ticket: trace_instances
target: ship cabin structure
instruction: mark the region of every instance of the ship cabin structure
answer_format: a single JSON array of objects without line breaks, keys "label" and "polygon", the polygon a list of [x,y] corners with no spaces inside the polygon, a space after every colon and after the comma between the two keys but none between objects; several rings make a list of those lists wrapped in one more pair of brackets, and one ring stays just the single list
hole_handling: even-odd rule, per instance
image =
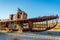
[{"label": "ship cabin structure", "polygon": [[23,10],[22,12],[19,8],[17,14],[11,14],[9,18],[9,20],[23,20],[27,19],[27,15]]},{"label": "ship cabin structure", "polygon": [[31,31],[36,32],[45,31],[53,28],[57,25],[58,21],[58,17],[59,19],[58,15],[54,16],[53,15],[51,16],[45,16],[33,18],[27,18],[27,13],[26,13],[20,9],[18,7],[17,13],[15,14],[11,14],[9,17],[9,19],[0,19],[0,30],[7,30],[7,28],[10,32],[11,30],[14,31],[19,31],[17,30],[22,31],[30,31],[33,32]]}]

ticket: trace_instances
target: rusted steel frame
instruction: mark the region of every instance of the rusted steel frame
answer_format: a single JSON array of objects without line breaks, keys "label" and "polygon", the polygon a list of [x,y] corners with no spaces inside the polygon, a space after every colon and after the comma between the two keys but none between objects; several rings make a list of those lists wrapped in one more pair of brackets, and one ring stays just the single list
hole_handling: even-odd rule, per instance
[{"label": "rusted steel frame", "polygon": [[53,27],[49,27],[45,30],[48,30],[54,28],[58,23],[58,19],[57,17],[56,23]]},{"label": "rusted steel frame", "polygon": [[29,30],[30,31],[32,31],[33,23],[34,22],[30,21],[28,22]]},{"label": "rusted steel frame", "polygon": [[59,17],[54,16],[56,17],[52,16],[54,17],[50,17],[42,18],[44,17],[41,18],[29,19],[30,20],[33,22],[39,22],[48,20],[52,20],[57,18]]},{"label": "rusted steel frame", "polygon": [[[42,17],[34,18],[23,20],[14,20],[2,21],[5,22],[14,22],[18,21],[26,23],[28,23],[29,20],[33,21],[31,22],[35,22],[46,21],[48,18],[48,20],[52,20],[58,18],[58,16],[46,16]],[[1,20],[0,22],[2,22]]]},{"label": "rusted steel frame", "polygon": [[36,22],[40,22],[48,20],[48,21],[51,20],[58,18],[58,16],[45,16],[47,17],[42,17],[29,19],[25,20],[13,20],[4,22],[0,22],[2,24],[3,23],[7,23],[7,24],[11,22],[18,22],[25,23],[29,23],[29,21]]}]

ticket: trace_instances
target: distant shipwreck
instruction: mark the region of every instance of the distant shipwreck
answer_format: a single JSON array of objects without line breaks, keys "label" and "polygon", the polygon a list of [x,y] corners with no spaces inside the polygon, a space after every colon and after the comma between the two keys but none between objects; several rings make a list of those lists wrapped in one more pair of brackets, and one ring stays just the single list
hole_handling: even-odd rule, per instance
[{"label": "distant shipwreck", "polygon": [[15,14],[11,14],[9,17],[9,19],[0,19],[0,31],[5,30],[3,31],[9,32],[18,31],[22,32],[20,31],[25,32],[29,31],[34,32],[39,32],[48,30],[53,28],[57,25],[58,21],[58,17],[59,19],[58,15],[54,16],[45,16],[41,17],[31,18],[27,19],[27,14],[25,12],[18,8],[17,13]]}]

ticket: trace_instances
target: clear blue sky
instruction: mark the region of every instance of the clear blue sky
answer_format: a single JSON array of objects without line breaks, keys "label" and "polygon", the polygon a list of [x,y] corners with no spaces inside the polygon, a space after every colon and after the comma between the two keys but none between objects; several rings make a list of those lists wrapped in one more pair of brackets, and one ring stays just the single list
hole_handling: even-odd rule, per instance
[{"label": "clear blue sky", "polygon": [[0,19],[4,19],[9,17],[9,14],[15,14],[17,12],[17,8],[19,8],[24,11],[28,14],[28,18],[31,18],[40,16],[44,16],[55,15],[59,15],[60,18],[60,0],[0,0]]}]

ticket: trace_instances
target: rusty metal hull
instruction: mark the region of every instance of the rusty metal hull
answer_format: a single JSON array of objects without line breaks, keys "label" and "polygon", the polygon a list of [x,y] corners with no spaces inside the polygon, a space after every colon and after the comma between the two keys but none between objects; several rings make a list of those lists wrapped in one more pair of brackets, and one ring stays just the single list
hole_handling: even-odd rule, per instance
[{"label": "rusty metal hull", "polygon": [[[56,16],[43,16],[43,17],[31,18],[32,19],[20,20],[14,20],[2,21],[4,22],[0,21],[0,25],[4,25],[4,27],[8,27],[9,29],[9,24],[12,23],[17,24],[21,26],[23,32],[29,31],[34,32],[40,32],[48,30],[53,28],[57,25],[58,21],[58,18],[60,17]],[[24,24],[29,25],[28,26],[28,28],[24,28]],[[52,19],[52,23],[51,21]],[[28,24],[26,24],[26,23],[27,23]],[[13,29],[12,28],[12,30],[13,30]],[[14,28],[14,30],[15,30],[15,29]]]}]

